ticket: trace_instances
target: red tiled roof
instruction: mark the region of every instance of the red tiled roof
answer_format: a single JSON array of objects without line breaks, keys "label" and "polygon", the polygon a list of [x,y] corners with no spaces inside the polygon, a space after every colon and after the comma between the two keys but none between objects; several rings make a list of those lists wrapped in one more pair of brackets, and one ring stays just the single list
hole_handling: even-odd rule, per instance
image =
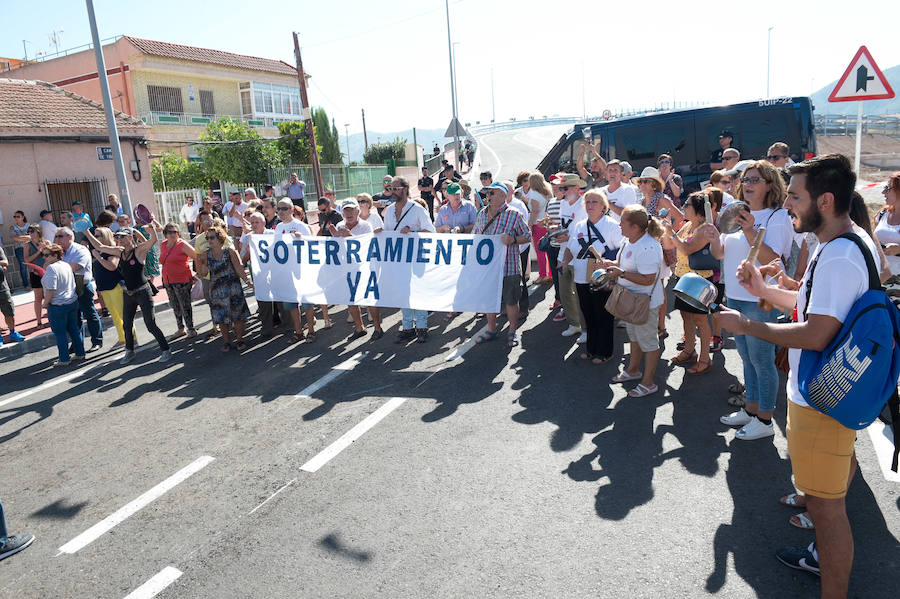
[{"label": "red tiled roof", "polygon": [[252,70],[296,76],[296,68],[282,61],[230,53],[222,51],[132,37],[124,36],[133,46],[143,53],[151,55],[197,62],[216,64],[235,68]]},{"label": "red tiled roof", "polygon": [[[15,128],[48,129],[65,129],[69,130],[107,132],[107,125],[103,105],[43,81],[7,79],[0,77],[0,130]],[[116,112],[116,120],[119,127],[131,130],[148,128],[143,122],[123,113]]]}]

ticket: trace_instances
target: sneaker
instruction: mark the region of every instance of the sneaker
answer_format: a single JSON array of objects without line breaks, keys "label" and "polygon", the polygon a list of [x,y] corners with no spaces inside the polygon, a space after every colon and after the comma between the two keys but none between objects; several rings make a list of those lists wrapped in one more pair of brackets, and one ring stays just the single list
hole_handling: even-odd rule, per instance
[{"label": "sneaker", "polygon": [[746,412],[742,407],[739,411],[729,414],[729,415],[720,417],[720,422],[729,426],[743,426],[749,423],[750,421],[755,419],[748,414]]},{"label": "sneaker", "polygon": [[367,335],[367,331],[364,329],[359,331],[355,331],[349,336],[348,341],[352,341],[358,339]]},{"label": "sneaker", "polygon": [[616,328],[624,329],[627,325],[628,324],[621,320],[616,323]]},{"label": "sneaker", "polygon": [[168,362],[171,358],[171,354],[170,350],[163,350],[157,362],[164,363]]},{"label": "sneaker", "polygon": [[16,331],[11,331],[9,334],[9,341],[14,342],[21,342],[25,340],[25,337],[18,332]]},{"label": "sneaker", "polygon": [[425,343],[428,339],[428,329],[416,329],[415,331],[417,343]]},{"label": "sneaker", "polygon": [[814,574],[820,576],[819,564],[813,553],[814,543],[812,543],[807,547],[782,547],[776,551],[776,558],[784,564],[792,568],[809,572]]},{"label": "sneaker", "polygon": [[767,437],[774,436],[774,424],[772,421],[767,425],[763,423],[757,418],[753,417],[749,423],[748,423],[736,433],[736,437],[743,440],[754,440]]},{"label": "sneaker", "polygon": [[562,336],[567,337],[582,333],[581,332],[581,328],[573,325],[569,325],[567,329],[561,333]]},{"label": "sneaker", "polygon": [[34,535],[28,534],[20,535],[9,536],[4,544],[0,548],[0,560],[2,560],[25,549],[33,543],[35,539]]},{"label": "sneaker", "polygon": [[55,367],[65,367],[70,365],[72,360],[68,361],[58,361],[58,360],[53,362],[52,366]]},{"label": "sneaker", "polygon": [[582,332],[576,341],[578,344],[582,344],[586,343],[587,337],[586,332]]},{"label": "sneaker", "polygon": [[71,361],[82,361],[86,360],[86,355],[75,355],[71,357]]},{"label": "sneaker", "polygon": [[552,321],[555,322],[560,322],[565,320],[566,318],[565,314],[563,310],[560,310],[553,316]]},{"label": "sneaker", "polygon": [[90,353],[97,351],[102,348],[102,343],[92,343],[91,347],[87,350],[89,354]]},{"label": "sneaker", "polygon": [[396,343],[400,343],[405,342],[417,337],[416,329],[409,329],[407,330],[401,330],[398,334],[395,340]]},{"label": "sneaker", "polygon": [[135,352],[132,350],[127,350],[126,348],[125,354],[119,362],[121,365],[125,365],[135,360]]},{"label": "sneaker", "polygon": [[711,339],[710,347],[710,351],[715,352],[722,351],[724,348],[724,340],[720,337],[714,335]]}]

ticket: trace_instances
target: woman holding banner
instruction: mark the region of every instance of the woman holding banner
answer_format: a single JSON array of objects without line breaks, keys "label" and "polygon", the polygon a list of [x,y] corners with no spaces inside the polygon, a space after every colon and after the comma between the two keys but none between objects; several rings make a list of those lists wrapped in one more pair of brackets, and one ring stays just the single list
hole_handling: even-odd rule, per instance
[{"label": "woman holding banner", "polygon": [[206,252],[206,261],[201,261],[197,271],[201,276],[210,275],[210,307],[214,323],[220,327],[224,342],[221,351],[225,353],[231,350],[231,328],[235,331],[235,347],[239,352],[247,348],[243,336],[245,324],[250,315],[240,280],[244,280],[248,285],[253,286],[241,263],[236,250],[226,246],[227,235],[222,227],[214,226],[204,233],[209,246]]}]

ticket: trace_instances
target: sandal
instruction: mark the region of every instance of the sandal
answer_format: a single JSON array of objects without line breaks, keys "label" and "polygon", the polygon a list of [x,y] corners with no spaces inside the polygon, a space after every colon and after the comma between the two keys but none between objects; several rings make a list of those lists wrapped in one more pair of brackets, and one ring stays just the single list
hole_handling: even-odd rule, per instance
[{"label": "sandal", "polygon": [[601,365],[606,363],[613,359],[613,356],[609,356],[607,357],[596,357],[592,358],[591,362],[595,365]]},{"label": "sandal", "polygon": [[628,370],[624,370],[618,374],[611,379],[611,382],[616,383],[622,383],[635,380],[639,380],[643,377],[642,373],[631,374],[626,371]]},{"label": "sandal", "polygon": [[793,516],[789,519],[789,523],[794,526],[803,530],[815,530],[814,524],[810,517],[809,512],[804,512]]},{"label": "sandal", "polygon": [[734,384],[729,385],[728,390],[730,393],[737,394],[742,394],[745,390],[745,386],[741,383],[732,383]]},{"label": "sandal", "polygon": [[704,374],[712,370],[712,360],[704,361],[702,360],[698,360],[695,365],[685,371],[691,375],[697,375]]},{"label": "sandal", "polygon": [[806,499],[805,495],[797,493],[790,493],[790,494],[780,498],[779,500],[781,504],[794,508],[804,508],[806,505]]},{"label": "sandal", "polygon": [[628,396],[633,398],[637,398],[644,397],[657,392],[659,390],[657,385],[652,385],[650,388],[642,384],[640,384],[635,388],[628,392]]},{"label": "sandal", "polygon": [[461,314],[460,312],[449,312],[445,317],[445,321],[449,322],[450,321],[451,321]]},{"label": "sandal", "polygon": [[677,355],[669,360],[671,364],[680,364],[690,362],[695,360],[697,356],[696,351],[692,349],[690,352],[683,350]]},{"label": "sandal", "polygon": [[475,344],[481,344],[486,343],[494,340],[498,336],[499,332],[498,330],[492,331],[488,330],[478,335],[475,339]]},{"label": "sandal", "polygon": [[329,319],[325,319],[323,322],[323,326],[322,328],[326,330],[331,329],[333,326],[333,322]]},{"label": "sandal", "polygon": [[230,351],[231,347],[230,343],[226,343],[228,342],[224,343],[222,347],[221,346],[221,351],[222,353],[226,353]]},{"label": "sandal", "polygon": [[244,351],[247,347],[246,343],[242,340],[238,340],[235,345],[234,347],[239,351]]},{"label": "sandal", "polygon": [[581,353],[579,357],[580,359],[585,360],[590,360],[595,359],[595,355],[586,353]]},{"label": "sandal", "polygon": [[294,332],[289,339],[290,344],[291,343],[297,343],[304,340],[304,335],[301,331],[301,333]]},{"label": "sandal", "polygon": [[511,348],[519,345],[520,344],[517,333],[511,332],[513,333],[508,333],[507,338],[507,347]]},{"label": "sandal", "polygon": [[316,334],[313,332],[306,334],[306,337],[305,342],[308,343],[314,343],[316,340]]},{"label": "sandal", "polygon": [[658,338],[661,340],[668,338],[669,334],[665,328],[661,328],[663,329],[658,329]]}]

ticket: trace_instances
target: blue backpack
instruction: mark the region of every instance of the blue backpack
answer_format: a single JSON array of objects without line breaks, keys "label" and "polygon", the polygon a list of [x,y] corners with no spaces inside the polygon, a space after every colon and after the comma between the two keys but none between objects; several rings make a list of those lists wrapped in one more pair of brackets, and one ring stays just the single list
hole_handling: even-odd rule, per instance
[{"label": "blue backpack", "polygon": [[[839,332],[823,352],[802,350],[798,370],[799,391],[809,405],[850,429],[860,430],[870,425],[879,415],[891,396],[896,393],[900,368],[900,311],[891,301],[881,285],[877,268],[864,242],[856,234],[846,233],[839,237],[853,241],[863,254],[869,271],[869,289],[854,303]],[[815,267],[813,262],[807,284],[807,306],[809,302]]]}]

